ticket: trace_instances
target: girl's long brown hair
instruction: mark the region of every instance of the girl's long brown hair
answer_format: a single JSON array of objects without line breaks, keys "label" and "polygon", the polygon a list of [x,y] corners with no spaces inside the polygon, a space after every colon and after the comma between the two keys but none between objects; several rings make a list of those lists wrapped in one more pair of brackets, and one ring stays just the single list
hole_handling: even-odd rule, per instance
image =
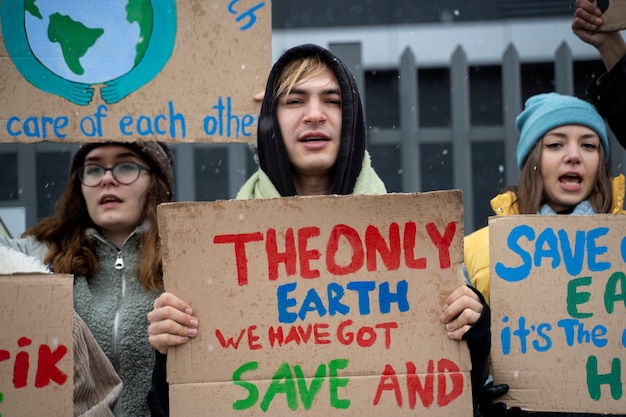
[{"label": "girl's long brown hair", "polygon": [[[25,232],[23,236],[30,235],[39,241],[48,243],[49,250],[45,257],[44,262],[53,267],[54,272],[85,276],[89,278],[95,274],[99,267],[99,263],[95,250],[95,246],[86,234],[87,228],[97,228],[89,216],[76,172],[72,172],[62,197],[57,201],[55,213],[39,222],[33,227]],[[171,197],[165,182],[156,175],[152,175],[150,186],[145,197],[144,210],[145,219],[144,223],[146,227],[141,231],[140,240],[141,260],[138,266],[137,275],[143,287],[147,290],[162,290],[163,285],[162,272],[162,258],[158,234],[157,215],[156,209],[158,204],[170,201]]]},{"label": "girl's long brown hair", "polygon": [[[541,139],[531,151],[527,159],[522,168],[517,187],[511,187],[512,190],[516,191],[520,214],[536,214],[537,212],[545,202],[543,195],[543,184],[540,165],[543,139]],[[588,199],[592,207],[599,213],[609,213],[612,206],[612,183],[603,147],[600,145],[598,149],[600,161],[596,179],[596,183]]]}]

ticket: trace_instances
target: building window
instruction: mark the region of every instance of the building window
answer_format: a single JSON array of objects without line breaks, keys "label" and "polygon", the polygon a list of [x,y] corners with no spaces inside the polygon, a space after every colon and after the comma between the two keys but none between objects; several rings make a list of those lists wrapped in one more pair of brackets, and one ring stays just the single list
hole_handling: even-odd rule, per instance
[{"label": "building window", "polygon": [[473,126],[496,126],[503,124],[502,83],[501,66],[474,66],[469,68],[471,124]]},{"label": "building window", "polygon": [[553,92],[555,89],[555,85],[554,64],[550,62],[546,63],[521,64],[521,71],[522,95],[522,108],[527,99],[532,96],[540,93]]},{"label": "building window", "polygon": [[418,69],[419,111],[419,121],[420,127],[449,127],[451,124],[451,115],[450,72],[449,68],[428,68],[428,69]]},{"label": "building window", "polygon": [[474,200],[474,227],[477,229],[487,225],[488,217],[494,214],[489,201],[496,195],[501,192],[507,184],[504,184],[504,141],[490,141],[488,142],[476,142],[471,145],[472,165],[472,174],[473,180],[472,189],[472,193]]},{"label": "building window", "polygon": [[367,128],[387,129],[398,128],[400,123],[399,118],[399,93],[398,70],[386,70],[384,71],[370,71],[365,73],[365,107]]},{"label": "building window", "polygon": [[226,147],[220,147],[213,146],[205,148],[197,148],[194,150],[195,182],[195,201],[213,201],[217,200],[228,199],[228,155]]},{"label": "building window", "polygon": [[37,152],[35,157],[36,163],[37,204],[37,218],[41,219],[54,213],[56,201],[60,198],[64,190],[68,180],[68,172],[72,155],[68,150],[64,152]]},{"label": "building window", "polygon": [[587,85],[592,81],[593,74],[605,68],[601,60],[589,60],[587,61],[579,61],[573,63],[574,79],[574,96],[584,99],[587,99],[586,92]]},{"label": "building window", "polygon": [[11,201],[18,200],[18,193],[19,191],[18,186],[17,163],[17,153],[0,153],[0,201]]},{"label": "building window", "polygon": [[453,161],[452,144],[448,143],[436,143],[434,144],[424,144],[420,145],[421,165],[422,191],[426,192],[429,191],[452,189],[454,188],[453,179]]}]

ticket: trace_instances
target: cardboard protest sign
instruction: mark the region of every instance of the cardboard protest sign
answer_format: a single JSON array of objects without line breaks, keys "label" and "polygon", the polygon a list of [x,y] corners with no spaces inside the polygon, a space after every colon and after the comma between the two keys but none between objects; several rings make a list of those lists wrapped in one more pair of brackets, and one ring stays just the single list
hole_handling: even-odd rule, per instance
[{"label": "cardboard protest sign", "polygon": [[252,97],[264,88],[271,64],[271,0],[236,0],[202,1],[171,0],[149,1],[142,0],[82,1],[53,0],[49,1],[1,0],[0,5],[1,30],[0,51],[0,142],[24,142],[57,141],[70,142],[158,140],[169,142],[245,142],[255,140],[259,106]]},{"label": "cardboard protest sign", "polygon": [[495,383],[509,383],[509,393],[503,400],[510,406],[517,406],[530,411],[606,413],[622,414],[626,408],[626,397],[623,393],[626,380],[626,321],[626,265],[626,223],[622,216],[610,215],[588,216],[498,216],[489,220],[490,235],[492,334],[492,357]]},{"label": "cardboard protest sign", "polygon": [[464,282],[461,269],[463,251],[462,203],[460,190],[419,194],[396,194],[373,196],[325,196],[231,201],[172,203],[159,205],[158,214],[162,242],[165,289],[190,303],[199,322],[199,336],[168,352],[168,375],[171,416],[243,415],[248,416],[314,415],[405,416],[423,415],[434,416],[471,415],[470,363],[466,343],[448,339],[439,318],[445,297]]},{"label": "cardboard protest sign", "polygon": [[597,5],[601,10],[603,22],[598,30],[606,32],[617,31],[624,29],[626,29],[626,0],[598,0]]},{"label": "cardboard protest sign", "polygon": [[54,416],[65,417],[73,417],[73,300],[72,295],[73,275],[29,274],[17,274],[15,275],[0,275],[0,415],[10,417]]}]

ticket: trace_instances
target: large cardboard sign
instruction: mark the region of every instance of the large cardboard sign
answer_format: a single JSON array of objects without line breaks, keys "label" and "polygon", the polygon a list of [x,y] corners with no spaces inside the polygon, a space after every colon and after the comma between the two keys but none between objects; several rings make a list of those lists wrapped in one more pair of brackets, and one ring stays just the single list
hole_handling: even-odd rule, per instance
[{"label": "large cardboard sign", "polygon": [[73,343],[72,328],[73,318],[73,275],[29,274],[18,274],[14,275],[0,275],[0,415],[10,417],[54,416],[65,417],[73,417]]},{"label": "large cardboard sign", "polygon": [[595,215],[590,216],[498,216],[489,220],[490,234],[492,330],[492,354],[495,383],[509,383],[510,390],[505,402],[510,406],[518,406],[530,411],[578,412],[623,414],[626,409],[626,358],[626,222],[622,215]]},{"label": "large cardboard sign", "polygon": [[199,321],[199,335],[187,344],[168,351],[168,378],[170,385],[170,412],[172,416],[231,416],[356,415],[433,416],[472,415],[469,356],[465,342],[449,340],[439,319],[445,297],[464,282],[461,270],[463,237],[461,192],[454,191],[419,194],[299,197],[262,200],[174,203],[159,205],[159,228],[162,235],[165,288],[190,303]]},{"label": "large cardboard sign", "polygon": [[35,142],[44,141],[87,142],[105,140],[157,140],[171,142],[245,142],[255,140],[259,106],[253,99],[254,94],[263,91],[271,63],[271,0],[155,0],[50,0],[46,1],[0,0],[1,31],[0,48],[0,142]]},{"label": "large cardboard sign", "polygon": [[599,28],[598,30],[608,32],[626,29],[626,0],[600,0],[596,3],[602,13],[603,24]]}]

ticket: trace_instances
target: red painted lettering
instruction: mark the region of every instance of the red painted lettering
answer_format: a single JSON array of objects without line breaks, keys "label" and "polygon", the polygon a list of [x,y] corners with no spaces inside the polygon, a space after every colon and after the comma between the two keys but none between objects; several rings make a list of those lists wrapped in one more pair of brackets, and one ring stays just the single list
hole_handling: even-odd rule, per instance
[{"label": "red painted lettering", "polygon": [[[343,276],[356,273],[365,266],[368,272],[381,270],[380,259],[384,268],[389,271],[399,270],[403,258],[407,269],[427,269],[427,258],[418,256],[415,252],[419,239],[416,222],[407,222],[404,226],[403,236],[401,236],[401,226],[396,222],[389,224],[386,237],[376,225],[368,225],[362,238],[358,230],[344,224],[337,224],[331,230],[325,245],[319,243],[321,229],[316,226],[307,226],[296,230],[289,228],[284,230],[268,229],[265,236],[261,232],[218,235],[214,236],[213,244],[232,244],[234,248],[238,285],[243,286],[248,284],[248,260],[246,249],[248,243],[265,241],[265,250],[267,257],[268,280],[278,280],[280,265],[284,264],[286,277],[298,274],[305,279],[317,279],[325,272],[335,276]],[[451,267],[450,248],[457,230],[455,221],[448,223],[442,235],[435,224],[431,222],[424,226],[431,242],[438,251],[439,268],[446,269]],[[321,266],[325,266],[326,270],[321,272]],[[284,243],[278,240],[284,238]]]},{"label": "red painted lettering", "polygon": [[[29,368],[29,356],[28,352],[22,351],[16,355],[16,357],[14,365],[13,382],[14,387],[17,388],[25,387],[27,385],[27,381]],[[24,347],[28,346],[32,343],[31,339],[24,337],[18,339],[18,347]]]},{"label": "red painted lettering", "polygon": [[240,343],[245,334],[246,329],[242,329],[239,334],[238,338],[235,340],[232,336],[226,339],[220,329],[216,329],[215,332],[217,338],[222,347],[224,348],[232,346],[234,349],[238,349]]},{"label": "red painted lettering", "polygon": [[320,235],[320,231],[319,227],[304,227],[298,231],[298,246],[300,258],[300,273],[301,277],[306,279],[319,278],[320,274],[319,270],[311,269],[309,262],[317,260],[322,256],[319,250],[311,250],[307,249],[307,244],[309,239]]},{"label": "red painted lettering", "polygon": [[[362,268],[365,258],[362,242],[358,233],[356,230],[346,225],[336,225],[332,230],[327,247],[326,265],[329,272],[334,275],[345,275],[353,273]],[[341,237],[344,237],[352,249],[352,255],[351,262],[344,266],[340,266],[336,261],[337,254]]]},{"label": "red painted lettering", "polygon": [[410,409],[414,409],[417,404],[417,396],[418,394],[424,408],[428,409],[434,402],[434,360],[429,360],[427,367],[427,373],[424,378],[424,383],[423,385],[417,372],[415,364],[411,362],[406,362],[407,376],[406,374],[409,406]]},{"label": "red painted lettering", "polygon": [[249,242],[262,241],[264,236],[259,232],[255,233],[243,234],[238,234],[216,235],[214,238],[214,243],[216,244],[233,243],[234,245],[237,267],[238,279],[238,285],[243,286],[248,284],[248,275],[247,258],[245,248],[245,244]]},{"label": "red painted lettering", "polygon": [[377,405],[380,403],[383,391],[391,391],[394,393],[396,402],[398,407],[402,407],[403,401],[402,395],[399,382],[395,371],[391,365],[387,364],[384,370],[382,375],[374,398],[373,405]]},{"label": "red painted lettering", "polygon": [[314,326],[314,336],[315,344],[329,344],[330,342],[329,338],[330,334],[329,332],[323,331],[322,330],[322,329],[326,329],[330,326],[328,324],[324,324],[316,323]]},{"label": "red painted lettering", "polygon": [[398,324],[395,322],[387,322],[385,323],[380,323],[375,325],[375,328],[380,328],[384,329],[385,333],[385,348],[389,350],[391,343],[391,329],[395,329],[398,328]]},{"label": "red painted lettering", "polygon": [[384,329],[385,341],[385,348],[389,349],[391,342],[391,329],[399,326],[394,322],[382,323],[378,324],[373,327],[367,326],[363,326],[354,331],[346,329],[353,324],[353,320],[345,320],[338,325],[337,330],[337,340],[344,345],[352,345],[355,341],[357,345],[361,347],[371,347],[376,341],[378,336],[376,330],[380,328]]},{"label": "red painted lettering", "polygon": [[368,271],[374,271],[378,270],[377,265],[377,259],[376,254],[379,253],[381,258],[387,269],[391,271],[399,269],[400,265],[401,250],[400,239],[400,227],[396,222],[390,224],[389,229],[389,246],[387,246],[385,240],[377,227],[371,225],[367,226],[365,238],[367,257],[367,267]]},{"label": "red painted lettering", "polygon": [[285,233],[285,252],[281,253],[278,252],[278,248],[275,229],[268,229],[267,234],[266,248],[268,263],[268,272],[270,280],[276,280],[278,277],[278,264],[284,262],[287,276],[291,276],[296,274],[296,263],[297,257],[295,245],[294,232],[292,228],[288,228]]},{"label": "red painted lettering", "polygon": [[[51,381],[58,385],[62,385],[67,382],[68,376],[58,366],[59,362],[66,356],[68,349],[66,345],[59,345],[53,350],[48,344],[41,344],[38,349],[37,358],[37,364],[34,385],[37,388],[43,388],[49,386]],[[24,388],[28,386],[28,380],[30,368],[30,358],[33,348],[20,350],[14,355],[12,382],[14,388]],[[33,340],[27,337],[23,336],[18,339],[17,344],[19,348],[27,348],[33,344]],[[9,361],[12,357],[10,350],[0,350],[0,362]]]},{"label": "red painted lettering", "polygon": [[405,226],[404,233],[404,239],[403,244],[405,263],[407,268],[414,269],[426,269],[426,258],[421,258],[415,259],[415,248],[416,244],[417,228],[415,222],[407,222]]},{"label": "red painted lettering", "polygon": [[441,269],[446,269],[451,267],[449,248],[453,239],[456,229],[456,222],[449,222],[442,237],[434,223],[429,223],[426,225],[426,229],[431,240],[435,246],[439,251],[439,260]]},{"label": "red painted lettering", "polygon": [[[437,368],[439,373],[438,376],[438,388],[437,405],[441,407],[446,406],[461,395],[463,391],[463,375],[460,371],[459,367],[453,362],[447,359],[443,358],[438,361]],[[446,392],[446,375],[449,375],[452,385],[449,392]]]},{"label": "red painted lettering", "polygon": [[[448,359],[442,358],[437,363],[437,382],[436,399],[434,386],[435,380],[434,361],[429,359],[426,373],[421,380],[414,363],[406,362],[406,379],[408,400],[410,409],[415,409],[418,404],[417,400],[418,396],[423,407],[429,409],[436,400],[437,407],[444,407],[448,405],[463,393],[464,376],[457,365]],[[378,405],[382,400],[382,396],[385,391],[392,391],[394,400],[399,408],[404,404],[400,382],[392,365],[386,364],[373,400],[373,405]],[[448,381],[452,383],[448,388]]]},{"label": "red painted lettering", "polygon": [[58,346],[53,352],[48,345],[41,345],[39,349],[37,372],[35,378],[35,387],[40,388],[47,386],[51,380],[61,386],[67,379],[67,375],[60,370],[57,366],[57,363],[66,355],[68,350],[66,346],[62,345]]}]

